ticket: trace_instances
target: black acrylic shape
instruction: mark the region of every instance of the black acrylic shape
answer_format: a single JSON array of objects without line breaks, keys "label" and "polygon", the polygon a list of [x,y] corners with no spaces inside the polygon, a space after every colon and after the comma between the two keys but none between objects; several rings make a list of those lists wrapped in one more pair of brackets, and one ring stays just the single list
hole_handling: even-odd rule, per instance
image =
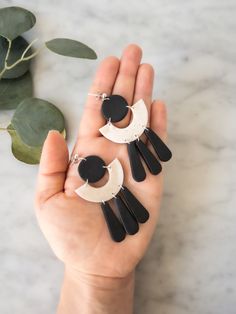
[{"label": "black acrylic shape", "polygon": [[132,175],[135,181],[140,182],[144,180],[145,180],[146,176],[145,170],[142,163],[140,156],[135,144],[135,141],[134,141],[127,144],[128,148],[128,152],[130,163],[130,164]]},{"label": "black acrylic shape", "polygon": [[126,232],[124,228],[119,220],[114,213],[108,202],[103,202],[105,203],[101,203],[101,207],[108,227],[108,229],[112,239],[116,242],[120,242],[125,239],[126,233]]},{"label": "black acrylic shape", "polygon": [[123,196],[126,203],[128,207],[132,212],[136,218],[139,223],[145,223],[149,218],[149,214],[145,207],[141,204],[135,196],[131,193],[127,187],[123,187],[121,190],[121,195]]},{"label": "black acrylic shape", "polygon": [[136,141],[136,145],[142,157],[149,169],[152,174],[156,175],[160,173],[162,169],[162,167],[160,163],[157,159],[141,139],[137,140]]},{"label": "black acrylic shape", "polygon": [[105,164],[105,163],[101,158],[97,156],[92,155],[90,156],[85,157],[85,159],[81,160],[80,165],[79,163],[78,170],[79,174],[83,180],[87,181],[87,179],[89,183],[93,183],[98,181],[105,175],[106,169],[104,168]]},{"label": "black acrylic shape", "polygon": [[152,145],[154,149],[160,160],[165,162],[166,161],[170,160],[172,156],[172,154],[168,147],[166,145],[160,138],[152,129],[148,128],[145,131],[145,133]]},{"label": "black acrylic shape", "polygon": [[125,117],[128,112],[128,104],[124,97],[123,97],[119,95],[110,95],[112,96],[108,96],[107,99],[104,100],[102,104],[102,113],[106,120],[110,120],[112,122],[116,122],[120,121]]},{"label": "black acrylic shape", "polygon": [[121,198],[121,197],[117,195],[114,200],[115,203],[119,211],[120,217],[121,220],[126,231],[129,235],[133,235],[137,233],[139,229],[139,226],[136,219],[133,215],[129,210],[124,202]]}]

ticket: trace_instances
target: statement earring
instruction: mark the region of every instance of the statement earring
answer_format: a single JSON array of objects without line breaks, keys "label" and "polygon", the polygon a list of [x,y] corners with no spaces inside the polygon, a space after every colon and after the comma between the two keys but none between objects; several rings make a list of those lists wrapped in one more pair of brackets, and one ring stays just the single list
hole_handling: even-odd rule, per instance
[{"label": "statement earring", "polygon": [[[137,233],[139,229],[139,223],[145,223],[149,218],[149,214],[146,209],[131,192],[128,188],[123,185],[124,178],[124,174],[122,166],[118,159],[114,159],[110,164],[106,166],[104,161],[100,157],[93,155],[88,156],[84,158],[79,158],[77,154],[73,158],[73,163],[79,163],[78,168],[78,172],[80,176],[85,182],[84,184],[75,190],[76,194],[87,201],[99,203],[103,212],[111,237],[116,242],[124,241],[126,234],[133,235]],[[95,187],[90,184],[97,182],[104,177],[107,170],[109,177],[105,185],[99,187]],[[110,201],[114,203],[115,206],[118,210],[119,218],[116,216],[109,203]]]},{"label": "statement earring", "polygon": [[[172,156],[171,151],[155,132],[149,127],[147,127],[148,123],[148,113],[146,105],[142,99],[136,102],[133,106],[129,106],[125,98],[119,95],[112,95],[108,96],[104,93],[97,94],[89,93],[89,95],[96,96],[97,98],[102,100],[101,112],[108,123],[99,129],[100,133],[106,138],[115,143],[127,143],[129,159],[133,178],[138,182],[145,180],[146,176],[146,173],[140,157],[141,157],[146,164],[150,172],[155,175],[161,173],[162,167],[159,160],[164,162],[170,160]],[[118,128],[113,123],[121,121],[127,114],[130,109],[132,113],[132,119],[129,125],[124,128]],[[155,152],[159,159],[154,155],[140,138],[140,136],[144,133],[154,149]]]}]

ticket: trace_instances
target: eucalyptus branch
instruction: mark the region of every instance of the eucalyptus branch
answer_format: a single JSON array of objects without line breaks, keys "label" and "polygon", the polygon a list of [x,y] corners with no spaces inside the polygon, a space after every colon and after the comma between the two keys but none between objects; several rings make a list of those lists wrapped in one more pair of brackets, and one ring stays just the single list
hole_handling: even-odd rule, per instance
[{"label": "eucalyptus branch", "polygon": [[7,38],[8,44],[8,48],[5,60],[4,64],[5,62],[5,68],[7,65],[7,63],[9,56],[11,48],[12,42],[11,40]]},{"label": "eucalyptus branch", "polygon": [[31,47],[38,39],[36,39],[34,40],[30,43],[22,54],[20,59],[19,59],[11,65],[9,67],[7,64],[6,69],[9,70],[13,68],[17,65],[22,62],[27,61],[33,58],[39,53],[40,49],[37,50],[29,56],[25,57],[26,54]]},{"label": "eucalyptus branch", "polygon": [[12,42],[11,40],[7,38],[8,43],[8,47],[4,62],[4,67],[3,69],[0,73],[0,80],[1,78],[6,71],[7,69],[7,60],[8,60],[11,48]]},{"label": "eucalyptus branch", "polygon": [[41,48],[37,50],[29,56],[25,57],[26,54],[35,42],[39,40],[37,39],[35,39],[30,43],[22,54],[20,58],[12,64],[10,65],[7,64],[7,61],[10,53],[11,45],[12,44],[11,40],[7,39],[9,43],[7,52],[5,60],[5,64],[4,68],[0,73],[0,79],[2,78],[3,74],[7,71],[12,69],[20,63],[26,61],[27,61],[33,58],[39,53],[42,48]]},{"label": "eucalyptus branch", "polygon": [[32,46],[34,43],[38,41],[38,38],[35,39],[31,42],[23,53],[21,58],[24,58],[26,54]]},{"label": "eucalyptus branch", "polygon": [[41,50],[37,50],[37,51],[30,55],[31,56],[26,57],[22,57],[16,61],[16,62],[11,65],[6,67],[7,70],[10,70],[20,63],[31,59],[35,57],[39,52]]}]

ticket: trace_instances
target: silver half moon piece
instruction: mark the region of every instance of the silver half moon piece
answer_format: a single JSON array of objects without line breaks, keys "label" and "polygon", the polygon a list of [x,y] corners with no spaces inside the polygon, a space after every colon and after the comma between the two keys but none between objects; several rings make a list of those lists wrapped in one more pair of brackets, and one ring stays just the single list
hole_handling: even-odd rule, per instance
[{"label": "silver half moon piece", "polygon": [[143,100],[141,99],[135,103],[131,108],[133,116],[131,122],[127,127],[123,128],[119,128],[115,126],[110,122],[109,122],[104,126],[99,129],[100,133],[106,138],[113,142],[118,143],[129,143],[135,140],[141,136],[147,126],[148,120],[148,112],[145,104]]},{"label": "silver half moon piece", "polygon": [[121,188],[123,183],[124,177],[123,169],[119,160],[118,159],[114,159],[108,166],[109,178],[105,185],[101,187],[93,187],[87,183],[84,184],[75,190],[78,196],[88,201],[95,202],[104,202],[109,200],[113,198],[119,192]]}]

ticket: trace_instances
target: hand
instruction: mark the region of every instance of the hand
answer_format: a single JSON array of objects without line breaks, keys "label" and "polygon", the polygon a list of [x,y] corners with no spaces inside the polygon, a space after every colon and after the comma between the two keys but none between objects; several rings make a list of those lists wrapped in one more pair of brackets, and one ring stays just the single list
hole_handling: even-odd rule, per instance
[{"label": "hand", "polygon": [[[145,181],[138,183],[133,180],[130,169],[126,144],[115,144],[100,135],[98,129],[106,123],[100,112],[101,101],[92,96],[88,96],[81,121],[77,140],[72,154],[78,153],[82,157],[93,154],[98,155],[108,164],[117,157],[122,164],[125,175],[125,184],[149,211],[150,217],[146,224],[141,225],[138,233],[132,236],[126,236],[125,240],[119,243],[113,242],[110,237],[100,205],[88,202],[77,196],[74,190],[84,183],[79,176],[77,170],[77,165],[68,165],[68,151],[66,143],[62,136],[56,131],[50,131],[44,145],[41,158],[35,202],[37,217],[41,228],[52,249],[58,258],[63,261],[67,269],[87,278],[127,278],[133,271],[145,252],[152,236],[157,222],[162,190],[163,175],[153,176],[147,170],[147,177]],[[117,57],[109,57],[102,61],[98,69],[90,90],[91,93],[104,92],[108,95],[113,94],[122,95],[130,105],[142,98],[146,103],[150,116],[149,125],[164,141],[166,138],[166,112],[165,105],[160,101],[152,101],[152,96],[154,73],[152,66],[148,64],[141,64],[142,50],[137,45],[129,45],[124,51],[120,61]],[[129,121],[129,116],[116,125],[123,128]]]}]

